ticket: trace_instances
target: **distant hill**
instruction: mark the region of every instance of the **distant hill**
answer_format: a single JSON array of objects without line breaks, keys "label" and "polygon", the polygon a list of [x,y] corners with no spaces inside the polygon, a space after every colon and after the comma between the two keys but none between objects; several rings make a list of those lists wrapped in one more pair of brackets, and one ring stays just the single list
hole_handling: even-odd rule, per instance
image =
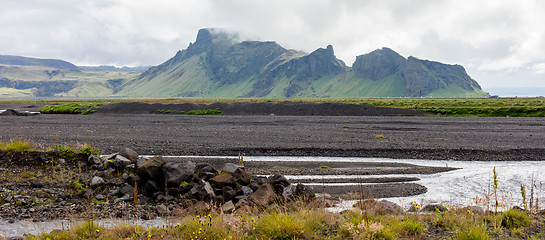
[{"label": "distant hill", "polygon": [[52,59],[43,59],[24,57],[20,56],[0,55],[0,64],[9,65],[32,66],[40,66],[58,69],[67,70],[78,70],[77,66],[71,63],[62,60]]},{"label": "distant hill", "polygon": [[40,59],[16,56],[4,56],[0,55],[0,98],[27,97],[103,97],[112,96],[119,90],[119,86],[125,82],[138,76],[142,71],[134,71],[135,69],[128,71],[121,69],[114,71],[107,71],[88,69],[78,67],[71,63],[65,61],[52,59]]},{"label": "distant hill", "polygon": [[236,36],[213,29],[200,29],[196,41],[161,65],[151,68],[133,80],[126,82],[115,95],[119,96],[176,97],[279,97],[283,98],[296,97],[485,97],[489,95],[482,90],[478,83],[470,77],[462,66],[423,60],[413,57],[405,58],[388,48],[380,49],[357,57],[351,68],[334,55],[333,47],[320,48],[309,54],[284,48],[274,42],[246,41],[237,41]]}]

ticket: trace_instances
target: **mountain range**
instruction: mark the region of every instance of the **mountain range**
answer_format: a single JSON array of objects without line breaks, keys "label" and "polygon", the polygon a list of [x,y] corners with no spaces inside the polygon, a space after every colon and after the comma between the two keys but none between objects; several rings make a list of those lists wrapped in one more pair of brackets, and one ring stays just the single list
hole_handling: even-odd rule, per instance
[{"label": "mountain range", "polygon": [[[332,45],[317,49],[309,54],[299,51],[286,49],[275,42],[267,41],[238,41],[237,36],[214,29],[200,29],[197,35],[196,41],[183,50],[177,52],[174,57],[159,65],[148,69],[140,74],[134,73],[121,76],[122,71],[109,71],[107,67],[101,69],[102,74],[99,80],[79,79],[76,73],[92,75],[98,73],[98,69],[73,67],[58,62],[51,62],[47,66],[42,62],[34,60],[34,66],[50,69],[42,70],[51,73],[56,63],[59,76],[71,72],[75,77],[71,79],[56,78],[59,84],[72,86],[48,93],[54,96],[79,96],[83,95],[137,97],[268,97],[272,98],[341,97],[484,97],[488,96],[460,65],[450,65],[411,57],[405,58],[389,48],[383,48],[356,57],[355,62],[350,67],[336,57]],[[22,80],[7,77],[2,68],[8,68],[13,65],[25,65],[33,61],[14,62],[3,62],[0,56],[0,93],[4,87],[21,90],[21,84],[14,86],[13,81]],[[11,85],[6,84],[6,80],[11,81]],[[95,83],[89,86],[89,80]],[[119,74],[110,76],[113,72]],[[49,81],[56,80],[50,77]],[[39,90],[39,86],[34,87]]]}]

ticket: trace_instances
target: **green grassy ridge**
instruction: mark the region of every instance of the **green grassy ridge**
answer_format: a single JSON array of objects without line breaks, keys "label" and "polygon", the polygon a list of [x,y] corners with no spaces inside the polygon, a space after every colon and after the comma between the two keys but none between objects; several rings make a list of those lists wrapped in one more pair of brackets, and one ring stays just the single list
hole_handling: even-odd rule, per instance
[{"label": "green grassy ridge", "polygon": [[240,102],[251,102],[255,103],[264,102],[281,102],[285,101],[300,102],[310,102],[321,103],[332,102],[358,104],[370,105],[380,107],[387,107],[409,109],[428,111],[440,114],[444,116],[496,116],[525,117],[544,117],[545,109],[545,98],[290,98],[292,99],[284,98],[114,98],[94,98],[90,99],[0,99],[0,103],[24,103],[57,104],[75,103],[84,104],[107,104],[121,102],[130,102],[167,103],[202,103],[207,104],[217,102],[227,103]]},{"label": "green grassy ridge", "polygon": [[79,104],[75,103],[77,104],[70,104],[50,105],[46,105],[40,108],[39,112],[43,114],[78,114],[85,115],[91,113],[96,112],[96,108],[100,107],[102,105],[98,104]]}]

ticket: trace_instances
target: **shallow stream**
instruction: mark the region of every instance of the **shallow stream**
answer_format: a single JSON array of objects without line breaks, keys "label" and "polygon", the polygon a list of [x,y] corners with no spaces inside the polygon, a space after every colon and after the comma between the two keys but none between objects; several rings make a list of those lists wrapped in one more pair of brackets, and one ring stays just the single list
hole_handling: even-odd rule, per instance
[{"label": "shallow stream", "polygon": [[[521,184],[525,186],[528,202],[529,200],[533,185],[534,199],[538,198],[541,203],[545,196],[545,161],[510,162],[456,161],[428,160],[402,159],[372,158],[317,157],[292,157],[270,156],[265,157],[253,156],[244,156],[244,162],[259,161],[294,161],[301,162],[306,161],[337,162],[386,162],[405,163],[423,166],[435,166],[440,167],[444,166],[461,168],[457,170],[433,174],[417,174],[373,175],[362,176],[356,175],[325,175],[313,176],[309,175],[285,176],[290,179],[311,179],[342,178],[346,179],[353,178],[382,177],[416,177],[421,179],[415,182],[428,188],[428,192],[421,195],[408,197],[388,198],[388,200],[395,202],[406,208],[410,206],[413,201],[424,205],[430,203],[440,203],[451,206],[456,205],[462,206],[471,205],[487,206],[485,199],[489,196],[492,200],[493,186],[493,170],[495,166],[498,177],[498,191],[499,201],[505,209],[522,203],[521,190]],[[73,222],[67,221],[61,221],[41,222],[37,223],[24,221],[9,223],[5,221],[0,221],[0,236],[6,237],[17,236],[30,233],[35,234],[43,232],[49,232],[53,230],[66,228]],[[139,221],[138,224],[145,226],[162,226],[168,223],[161,219],[146,221]],[[344,201],[342,205],[329,210],[336,211],[351,207],[355,201]],[[107,219],[99,221],[100,225],[113,225],[120,221],[115,219]],[[319,183],[319,185],[351,184],[355,183]],[[182,156],[170,156],[179,159]]]}]

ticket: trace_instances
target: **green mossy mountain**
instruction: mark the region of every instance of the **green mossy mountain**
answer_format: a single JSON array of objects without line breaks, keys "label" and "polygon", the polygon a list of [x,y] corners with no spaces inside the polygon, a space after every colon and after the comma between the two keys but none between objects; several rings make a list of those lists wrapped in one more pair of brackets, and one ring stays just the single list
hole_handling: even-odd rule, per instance
[{"label": "green mossy mountain", "polygon": [[301,97],[458,97],[484,97],[488,96],[460,65],[450,65],[419,59],[413,57],[405,58],[388,48],[379,49],[367,54],[358,56],[351,68],[335,57],[333,47],[320,48],[309,54],[284,48],[274,42],[238,41],[236,35],[229,34],[213,29],[200,29],[196,41],[161,65],[151,68],[132,81],[125,82],[116,96],[171,97],[276,97],[280,98]]},{"label": "green mossy mountain", "polygon": [[470,77],[462,66],[445,64],[410,57],[405,58],[389,48],[384,48],[358,56],[350,68],[336,57],[332,45],[318,49],[309,54],[284,48],[275,42],[267,41],[239,41],[235,35],[212,29],[200,29],[197,35],[196,41],[159,66],[148,68],[117,68],[112,66],[80,67],[66,61],[51,59],[39,59],[24,57],[0,55],[0,97],[257,97],[280,98],[329,98],[408,97],[487,97],[487,93],[481,90],[479,84]]}]

